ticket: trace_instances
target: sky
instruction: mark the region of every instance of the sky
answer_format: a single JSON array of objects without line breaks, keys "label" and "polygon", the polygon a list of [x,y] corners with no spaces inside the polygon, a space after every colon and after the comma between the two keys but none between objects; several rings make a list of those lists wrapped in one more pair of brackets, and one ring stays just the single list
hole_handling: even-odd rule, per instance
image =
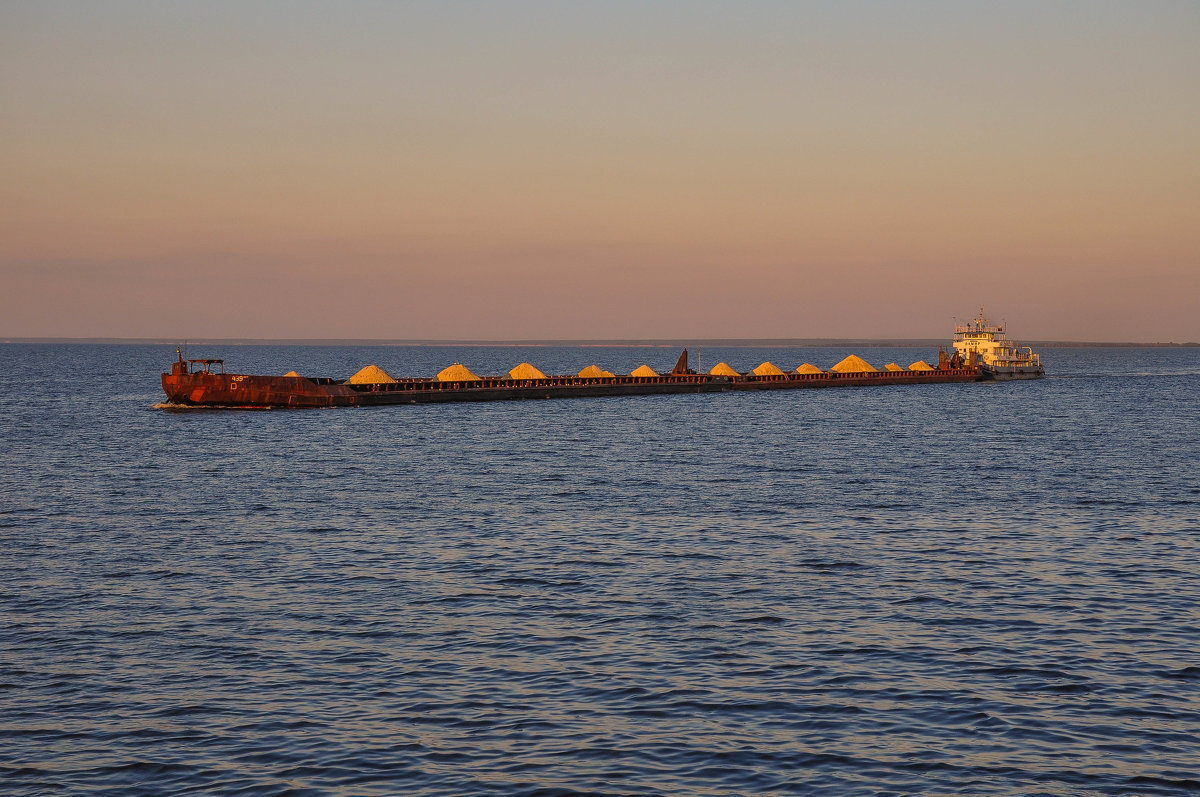
[{"label": "sky", "polygon": [[1193,0],[1120,2],[441,2],[6,2],[0,5],[0,337],[305,338],[488,340],[696,338],[949,338],[953,323],[984,306],[1019,339],[1166,342],[1200,341],[1200,4]]}]

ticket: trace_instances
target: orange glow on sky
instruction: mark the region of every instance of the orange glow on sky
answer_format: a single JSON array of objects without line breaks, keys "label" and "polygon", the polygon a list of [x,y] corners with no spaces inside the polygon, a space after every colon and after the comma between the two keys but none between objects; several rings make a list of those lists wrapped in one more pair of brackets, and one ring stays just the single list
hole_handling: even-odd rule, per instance
[{"label": "orange glow on sky", "polygon": [[948,337],[951,319],[985,304],[1023,339],[1200,342],[1200,5],[1188,3],[1064,4],[687,4],[418,3],[301,7],[290,4],[67,4],[26,2],[0,6],[0,336],[504,339],[839,337]]}]

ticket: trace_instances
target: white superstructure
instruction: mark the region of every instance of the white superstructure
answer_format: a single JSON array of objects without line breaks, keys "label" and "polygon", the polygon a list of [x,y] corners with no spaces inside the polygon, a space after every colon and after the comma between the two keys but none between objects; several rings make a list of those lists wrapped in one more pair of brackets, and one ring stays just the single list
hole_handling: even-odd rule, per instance
[{"label": "white superstructure", "polygon": [[981,364],[984,376],[996,379],[1028,379],[1041,378],[1045,373],[1038,354],[1034,353],[1030,347],[1021,347],[1006,337],[1004,326],[992,324],[985,316],[982,306],[976,319],[963,323],[956,323],[953,345],[956,353],[966,361]]}]

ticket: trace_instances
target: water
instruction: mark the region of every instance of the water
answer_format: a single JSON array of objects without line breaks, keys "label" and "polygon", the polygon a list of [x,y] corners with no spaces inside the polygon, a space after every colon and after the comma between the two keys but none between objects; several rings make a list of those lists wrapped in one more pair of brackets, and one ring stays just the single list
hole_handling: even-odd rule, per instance
[{"label": "water", "polygon": [[[456,795],[681,794],[1170,794],[1200,790],[1200,349],[1051,349],[1043,353],[1051,378],[1035,382],[275,412],[160,411],[158,377],[175,353],[164,346],[0,346],[0,791],[7,793],[263,793]],[[481,373],[501,373],[524,359],[553,374],[596,362],[613,370],[673,365],[677,351],[661,349],[245,347],[205,348],[238,371],[346,375],[373,361],[396,375],[427,375],[458,359]],[[704,350],[704,364],[833,364],[850,350]],[[931,358],[928,350],[859,350],[876,365]]]}]

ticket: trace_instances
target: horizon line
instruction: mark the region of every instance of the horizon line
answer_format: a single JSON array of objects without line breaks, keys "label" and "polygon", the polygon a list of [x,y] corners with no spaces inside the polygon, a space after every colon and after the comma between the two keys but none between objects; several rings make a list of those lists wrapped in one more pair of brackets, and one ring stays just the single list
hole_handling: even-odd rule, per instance
[{"label": "horizon line", "polygon": [[[300,338],[229,338],[207,337],[191,339],[171,339],[159,337],[47,337],[0,337],[0,344],[91,344],[189,346],[228,345],[389,346],[415,346],[602,347],[658,347],[785,348],[859,346],[892,346],[909,347],[947,345],[950,341],[938,338],[738,338],[678,339],[656,338],[606,339],[462,339]],[[1200,347],[1200,341],[1181,342],[1030,340],[1026,345],[1052,348],[1087,347]]]}]

